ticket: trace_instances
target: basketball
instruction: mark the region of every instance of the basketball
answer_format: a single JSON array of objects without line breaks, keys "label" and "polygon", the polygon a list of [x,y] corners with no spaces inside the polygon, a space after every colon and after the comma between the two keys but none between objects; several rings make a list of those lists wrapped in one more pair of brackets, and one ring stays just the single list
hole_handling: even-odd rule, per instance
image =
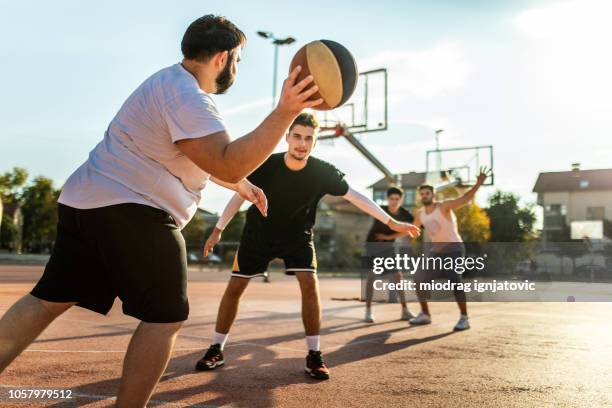
[{"label": "basketball", "polygon": [[321,98],[325,101],[312,109],[317,110],[330,110],[338,107],[345,103],[352,95],[356,87],[358,75],[358,69],[353,56],[345,47],[338,43],[330,40],[318,40],[309,43],[304,46],[296,53],[291,62],[290,73],[298,64],[303,68],[297,79],[296,83],[311,74],[315,77],[313,83],[319,87],[318,92],[311,96],[310,100]]}]

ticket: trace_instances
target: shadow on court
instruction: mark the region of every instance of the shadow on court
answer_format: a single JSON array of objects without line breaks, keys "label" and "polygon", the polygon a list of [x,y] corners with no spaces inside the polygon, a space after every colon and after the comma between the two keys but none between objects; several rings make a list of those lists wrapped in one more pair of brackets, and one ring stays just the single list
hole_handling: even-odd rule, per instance
[{"label": "shadow on court", "polygon": [[[269,407],[275,404],[272,390],[298,384],[307,386],[321,383],[309,377],[303,372],[305,352],[303,357],[282,357],[272,346],[289,341],[303,338],[304,334],[300,332],[272,337],[261,340],[253,340],[258,345],[229,343],[225,350],[226,366],[210,372],[197,372],[194,368],[196,361],[203,356],[204,351],[189,353],[172,359],[157,389],[163,388],[163,384],[170,381],[176,383],[171,391],[159,391],[154,394],[151,405],[155,405],[154,400],[175,403],[202,394],[212,395],[209,399],[184,406],[197,407],[233,405],[255,407]],[[441,339],[454,333],[450,332],[419,338],[409,338],[400,342],[387,343],[393,333],[409,330],[405,327],[380,331],[360,336],[324,355],[327,363],[331,368],[337,367],[357,361],[377,357],[420,344]],[[119,385],[119,378],[81,385],[73,389],[75,394],[98,395],[115,395]],[[323,329],[322,334],[332,331],[336,333],[356,329],[356,327],[346,328],[342,324]],[[73,406],[63,402],[49,405],[54,408]],[[183,382],[198,383],[187,387],[179,386]],[[180,381],[181,377],[189,376],[189,381]]]}]

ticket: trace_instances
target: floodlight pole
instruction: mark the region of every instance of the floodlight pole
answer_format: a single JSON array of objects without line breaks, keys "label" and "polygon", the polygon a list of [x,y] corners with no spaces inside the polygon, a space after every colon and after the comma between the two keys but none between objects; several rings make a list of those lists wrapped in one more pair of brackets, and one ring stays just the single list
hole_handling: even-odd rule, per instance
[{"label": "floodlight pole", "polygon": [[275,40],[274,45],[274,59],[273,76],[273,80],[272,101],[272,108],[273,110],[275,106],[276,96],[277,81],[278,59],[278,51],[279,45]]},{"label": "floodlight pole", "polygon": [[443,129],[436,129],[435,132],[436,148],[437,154],[437,171],[441,171],[441,158],[439,142],[439,135],[445,130]]},{"label": "floodlight pole", "polygon": [[266,31],[257,31],[257,34],[261,37],[267,39],[271,39],[274,46],[274,51],[273,74],[272,105],[272,109],[274,109],[276,100],[277,81],[278,61],[278,50],[279,46],[284,45],[289,45],[295,42],[295,38],[291,37],[287,37],[282,39],[276,38],[272,32]]}]

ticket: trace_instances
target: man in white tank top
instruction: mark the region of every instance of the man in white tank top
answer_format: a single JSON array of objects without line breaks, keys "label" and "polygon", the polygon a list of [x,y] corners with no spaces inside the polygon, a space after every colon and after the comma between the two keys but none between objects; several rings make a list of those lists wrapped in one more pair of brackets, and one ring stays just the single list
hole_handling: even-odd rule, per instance
[{"label": "man in white tank top", "polygon": [[[423,207],[416,212],[414,224],[425,228],[425,235],[431,242],[426,243],[426,257],[438,257],[444,260],[448,258],[459,258],[464,256],[464,248],[462,239],[458,231],[456,218],[453,210],[461,207],[471,201],[482,184],[490,174],[489,170],[483,168],[478,176],[476,184],[461,197],[440,202],[436,201],[434,187],[429,185],[421,185],[418,190]],[[414,279],[417,284],[431,281],[438,278],[446,278],[450,281],[456,283],[461,282],[461,275],[452,270],[427,270],[421,269],[416,272]],[[455,289],[454,293],[461,315],[459,320],[453,330],[465,330],[470,328],[468,317],[465,292],[461,289]],[[411,325],[422,325],[431,323],[431,319],[427,301],[428,293],[422,290],[416,290],[422,310],[420,314],[409,321]]]}]

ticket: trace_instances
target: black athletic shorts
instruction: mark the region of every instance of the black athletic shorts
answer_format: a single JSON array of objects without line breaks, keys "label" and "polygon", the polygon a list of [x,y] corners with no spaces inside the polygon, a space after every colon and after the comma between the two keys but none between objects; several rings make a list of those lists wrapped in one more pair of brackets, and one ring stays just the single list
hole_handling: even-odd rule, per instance
[{"label": "black athletic shorts", "polygon": [[123,312],[145,322],[158,323],[180,322],[187,319],[189,308],[186,292],[186,253],[184,239],[173,219],[165,211],[146,205],[128,203],[91,209],[77,209],[58,203],[59,220],[56,241],[43,275],[30,294],[36,297],[50,302],[78,302],[77,305],[102,314],[107,314],[117,296],[123,303]]},{"label": "black athletic shorts", "polygon": [[310,235],[305,235],[289,239],[271,239],[258,234],[254,231],[250,231],[247,226],[243,232],[238,250],[234,259],[232,276],[247,278],[251,278],[257,276],[262,276],[267,269],[269,264],[273,259],[278,258],[282,259],[285,264],[285,273],[288,275],[293,275],[297,272],[302,271],[316,273],[317,265],[316,253],[313,241]]}]

